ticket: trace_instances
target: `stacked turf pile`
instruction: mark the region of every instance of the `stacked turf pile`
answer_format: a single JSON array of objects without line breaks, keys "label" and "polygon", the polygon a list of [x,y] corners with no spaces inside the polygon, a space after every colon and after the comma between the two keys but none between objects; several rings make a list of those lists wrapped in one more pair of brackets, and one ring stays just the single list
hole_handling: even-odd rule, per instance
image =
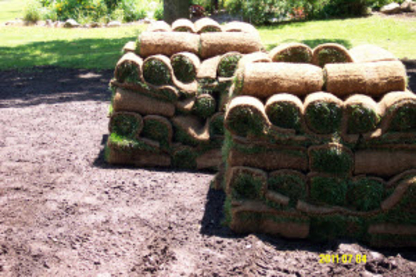
[{"label": "stacked turf pile", "polygon": [[111,82],[112,102],[110,109],[109,137],[106,150],[106,159],[110,164],[129,164],[138,166],[163,167],[171,167],[189,169],[216,169],[221,160],[221,149],[224,133],[223,122],[225,105],[234,72],[240,59],[248,54],[259,51],[263,48],[257,32],[250,24],[234,22],[221,26],[211,19],[205,18],[193,23],[188,20],[182,19],[175,22],[171,26],[161,21],[151,25],[147,31],[142,33],[136,42],[129,42],[123,49],[125,53],[116,65],[114,78]]},{"label": "stacked turf pile", "polygon": [[380,246],[416,246],[416,95],[406,89],[406,75],[404,65],[387,51],[374,46],[361,46],[348,50],[339,45],[329,44],[319,46],[313,50],[302,44],[290,44],[277,47],[270,52],[268,61],[253,63],[248,59],[238,65],[224,119],[226,129],[223,150],[223,167],[218,174],[216,185],[224,188],[227,195],[225,206],[226,221],[235,232],[264,232],[294,238],[330,239],[337,237],[352,237]]}]

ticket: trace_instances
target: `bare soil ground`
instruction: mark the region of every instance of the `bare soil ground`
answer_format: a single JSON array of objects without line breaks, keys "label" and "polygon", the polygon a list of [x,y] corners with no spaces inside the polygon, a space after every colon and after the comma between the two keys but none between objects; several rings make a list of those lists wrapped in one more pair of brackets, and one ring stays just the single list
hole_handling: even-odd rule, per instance
[{"label": "bare soil ground", "polygon": [[[353,241],[333,241],[323,244],[258,235],[237,236],[221,224],[224,193],[208,188],[213,175],[199,172],[181,172],[111,167],[104,162],[102,150],[107,138],[107,113],[109,101],[108,82],[112,75],[112,71],[94,72],[83,70],[43,67],[21,72],[13,70],[0,72],[0,276],[264,276],[416,276],[416,254],[414,249],[373,249]],[[320,263],[319,254],[367,254],[367,263]],[[411,87],[416,91],[416,61],[407,61]]]}]

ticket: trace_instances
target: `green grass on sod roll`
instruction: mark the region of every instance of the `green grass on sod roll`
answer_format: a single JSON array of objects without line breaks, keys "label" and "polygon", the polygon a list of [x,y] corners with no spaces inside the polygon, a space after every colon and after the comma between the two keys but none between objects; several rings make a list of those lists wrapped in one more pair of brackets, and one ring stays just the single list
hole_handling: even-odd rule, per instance
[{"label": "green grass on sod roll", "polygon": [[264,118],[257,113],[253,113],[251,109],[247,107],[241,107],[238,109],[234,109],[233,113],[228,115],[227,124],[229,129],[236,133],[237,135],[245,137],[249,134],[257,135],[259,136],[264,135],[266,127],[264,122]]},{"label": "green grass on sod roll", "polygon": [[342,114],[342,110],[337,104],[329,102],[315,102],[308,106],[306,110],[306,114],[307,120],[311,129],[316,132],[320,134],[330,134],[339,131],[341,124]]},{"label": "green grass on sod roll", "polygon": [[128,138],[135,138],[137,135],[138,130],[142,128],[141,124],[134,115],[128,114],[118,114],[113,116],[111,120],[111,125],[112,133],[115,133],[120,136]]},{"label": "green grass on sod roll", "polygon": [[184,83],[189,83],[195,80],[196,76],[196,71],[194,66],[192,62],[185,56],[175,56],[171,62],[176,78],[180,81]]},{"label": "green grass on sod roll", "polygon": [[416,130],[416,106],[410,106],[406,105],[406,106],[399,107],[394,116],[390,124],[390,128],[392,131],[403,132],[411,132]]},{"label": "green grass on sod roll", "polygon": [[276,62],[280,62],[301,63],[309,63],[311,60],[311,56],[309,52],[305,49],[303,48],[296,47],[294,48],[288,49],[284,51],[283,51],[278,55],[276,55],[275,60]]},{"label": "green grass on sod roll", "polygon": [[359,133],[366,133],[370,131],[375,130],[380,120],[380,118],[374,110],[366,108],[361,105],[352,105],[347,108],[348,118],[348,133],[356,134]]},{"label": "green grass on sod roll", "polygon": [[153,119],[146,119],[148,120],[144,121],[144,126],[141,135],[146,138],[159,142],[161,147],[164,148],[169,148],[169,130],[167,126],[161,122],[157,120]]},{"label": "green grass on sod roll", "polygon": [[143,75],[146,81],[154,85],[166,85],[171,84],[172,80],[172,77],[170,73],[168,68],[163,62],[156,59],[151,59],[144,63],[143,68]]},{"label": "green grass on sod roll", "polygon": [[214,98],[212,97],[198,97],[195,102],[195,103],[193,107],[193,113],[198,116],[205,119],[211,116],[215,113],[216,109],[216,102]]},{"label": "green grass on sod roll", "polygon": [[238,54],[234,54],[236,55],[225,56],[227,57],[222,58],[218,66],[218,75],[221,77],[232,77],[234,74],[237,67],[239,61],[242,57],[242,55]]},{"label": "green grass on sod roll", "polygon": [[196,157],[197,159],[197,154],[195,150],[190,147],[182,147],[184,148],[174,151],[172,162],[172,164],[175,168],[182,169],[186,169],[193,170],[197,168]]},{"label": "green grass on sod roll", "polygon": [[311,178],[310,196],[312,200],[317,202],[321,204],[334,205],[342,206],[345,204],[347,189],[348,191],[348,181],[344,179],[340,179],[332,177],[325,177],[318,176]]},{"label": "green grass on sod roll", "polygon": [[279,127],[292,129],[299,130],[300,128],[300,113],[298,108],[294,105],[290,103],[284,102],[279,102],[273,104],[268,110],[267,108],[267,113],[268,117],[272,124]]},{"label": "green grass on sod roll", "polygon": [[344,151],[340,148],[334,147],[328,148],[322,148],[314,149],[310,151],[311,166],[311,170],[319,172],[324,173],[334,174],[338,176],[343,176],[348,174],[352,170],[353,164],[353,158],[348,152]]},{"label": "green grass on sod roll", "polygon": [[365,178],[350,183],[347,194],[347,198],[348,204],[355,208],[359,211],[370,211],[375,209],[380,208],[381,201],[383,200],[384,190],[384,185],[380,182],[376,180]]},{"label": "green grass on sod roll", "polygon": [[118,67],[119,75],[117,76],[117,80],[122,83],[134,83],[132,84],[140,83],[141,81],[139,76],[139,72],[138,65],[130,62],[124,62]]},{"label": "green grass on sod roll", "polygon": [[268,182],[268,190],[277,192],[281,194],[290,198],[289,206],[294,207],[299,199],[304,200],[306,196],[306,186],[305,181],[298,176],[294,175],[284,174],[276,176],[269,177]]},{"label": "green grass on sod roll", "polygon": [[159,153],[159,149],[158,149],[147,144],[142,141],[135,139],[124,137],[119,135],[115,133],[111,133],[109,137],[109,143],[117,147],[118,150],[123,151],[127,151],[127,152],[136,150],[152,152],[157,153]]},{"label": "green grass on sod roll", "polygon": [[346,55],[342,52],[335,49],[330,48],[326,48],[321,50],[318,54],[318,58],[319,66],[323,67],[325,64],[330,63],[344,63],[348,61],[348,59]]},{"label": "green grass on sod roll", "polygon": [[213,117],[210,122],[210,129],[209,131],[211,136],[218,135],[223,136],[224,134],[224,115],[220,115]]},{"label": "green grass on sod roll", "polygon": [[262,180],[259,178],[247,173],[243,173],[233,178],[232,189],[231,197],[235,200],[252,199],[260,199],[261,190],[262,188]]}]

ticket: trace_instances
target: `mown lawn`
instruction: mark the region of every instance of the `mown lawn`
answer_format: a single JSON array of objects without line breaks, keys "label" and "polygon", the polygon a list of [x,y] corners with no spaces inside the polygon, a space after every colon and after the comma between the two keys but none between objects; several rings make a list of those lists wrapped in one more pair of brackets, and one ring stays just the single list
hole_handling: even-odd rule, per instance
[{"label": "mown lawn", "polygon": [[[17,68],[25,68],[44,65],[52,65],[64,67],[104,69],[114,68],[115,63],[120,56],[123,45],[130,40],[135,40],[140,32],[144,30],[147,26],[132,26],[119,28],[81,29],[60,29],[37,27],[10,27],[0,26],[0,69]],[[268,50],[281,43],[288,42],[302,42],[313,47],[321,43],[334,42],[342,44],[348,48],[358,45],[368,43],[375,44],[385,48],[400,58],[416,59],[416,21],[400,21],[389,18],[383,18],[376,16],[362,18],[301,22],[271,26],[259,27],[260,32],[263,42]],[[9,0],[0,0],[0,23],[22,15],[23,1]]]}]

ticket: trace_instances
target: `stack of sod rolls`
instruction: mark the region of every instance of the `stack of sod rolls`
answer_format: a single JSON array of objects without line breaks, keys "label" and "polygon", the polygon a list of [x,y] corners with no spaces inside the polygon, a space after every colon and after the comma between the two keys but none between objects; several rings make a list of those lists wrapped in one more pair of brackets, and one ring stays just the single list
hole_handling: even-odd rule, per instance
[{"label": "stack of sod rolls", "polygon": [[114,78],[111,82],[112,98],[109,115],[110,119],[109,126],[110,134],[106,149],[106,160],[112,164],[128,164],[143,167],[169,167],[185,169],[211,169],[216,170],[221,161],[221,147],[224,135],[223,121],[225,104],[228,98],[228,91],[239,60],[247,54],[260,51],[263,47],[256,29],[249,24],[234,22],[221,26],[211,19],[205,18],[194,22],[184,19],[178,20],[171,25],[161,21],[155,23],[139,36],[137,42],[130,42],[123,48],[124,54],[118,62],[115,69]]},{"label": "stack of sod rolls", "polygon": [[223,149],[223,163],[217,175],[215,185],[224,189],[227,195],[224,210],[227,224],[236,232],[261,232],[279,235],[290,238],[309,238],[319,240],[347,237],[353,238],[378,246],[416,246],[416,94],[406,90],[406,73],[403,64],[390,53],[375,46],[361,46],[348,50],[338,44],[321,44],[313,50],[302,44],[288,44],[279,46],[271,51],[268,58],[250,54],[240,60],[231,88],[224,118],[225,138]]}]

